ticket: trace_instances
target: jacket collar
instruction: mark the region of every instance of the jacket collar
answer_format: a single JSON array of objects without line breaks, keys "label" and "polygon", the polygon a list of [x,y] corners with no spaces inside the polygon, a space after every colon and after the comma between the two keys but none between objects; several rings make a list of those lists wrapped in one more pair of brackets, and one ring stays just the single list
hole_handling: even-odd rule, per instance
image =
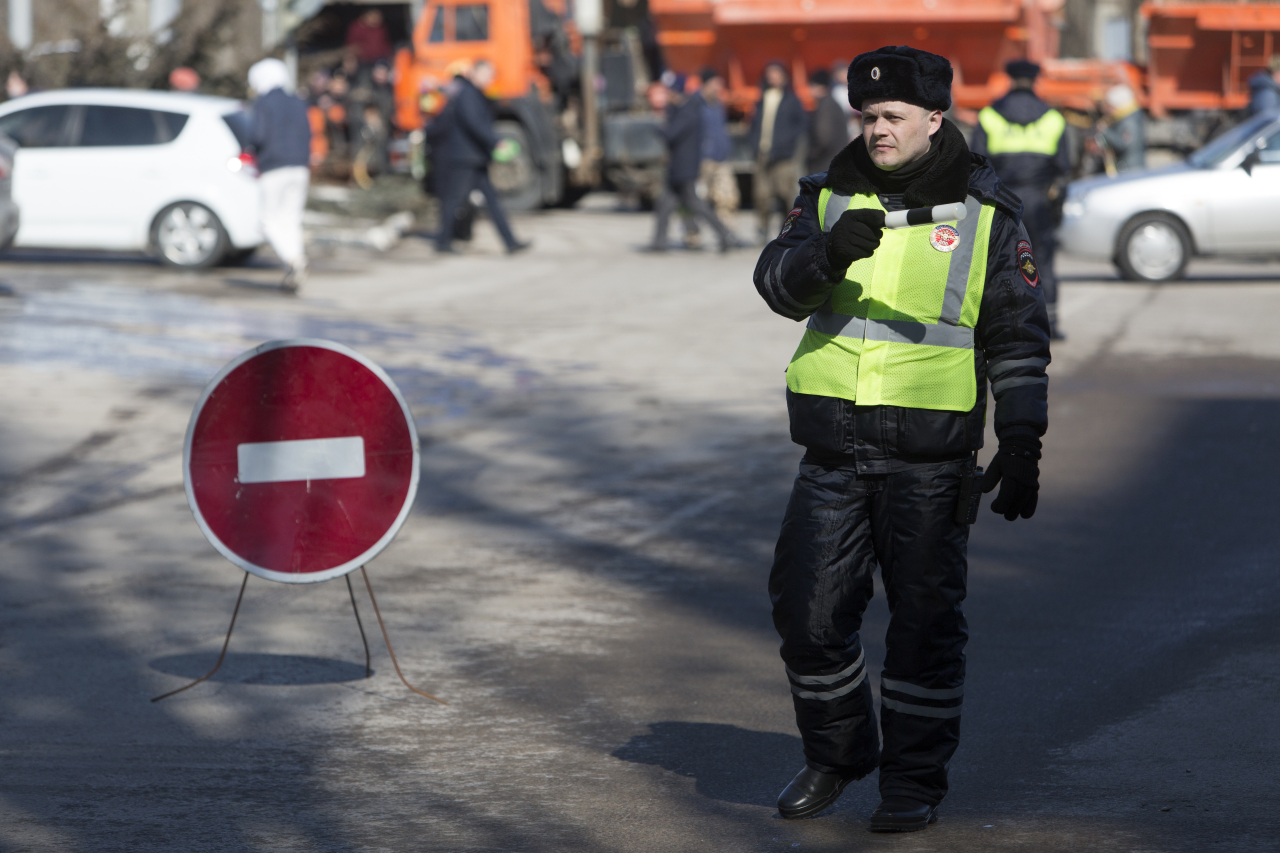
[{"label": "jacket collar", "polygon": [[[903,191],[903,202],[910,208],[925,207],[962,201],[970,194],[999,206],[1015,216],[1021,215],[1021,201],[1000,182],[986,157],[970,152],[963,136],[953,123],[946,119],[938,133],[942,134],[937,161]],[[857,137],[833,159],[825,175],[816,175],[806,181],[818,188],[829,188],[843,195],[878,194],[885,191],[875,181],[877,168],[871,160],[861,137]]]}]

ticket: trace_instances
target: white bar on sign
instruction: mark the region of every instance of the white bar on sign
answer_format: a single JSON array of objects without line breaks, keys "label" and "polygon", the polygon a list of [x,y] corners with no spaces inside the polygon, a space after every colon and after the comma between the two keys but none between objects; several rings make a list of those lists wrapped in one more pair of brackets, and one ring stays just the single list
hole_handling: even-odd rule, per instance
[{"label": "white bar on sign", "polygon": [[239,444],[237,448],[239,482],[243,484],[330,479],[359,478],[366,474],[363,438],[359,436],[334,438]]}]

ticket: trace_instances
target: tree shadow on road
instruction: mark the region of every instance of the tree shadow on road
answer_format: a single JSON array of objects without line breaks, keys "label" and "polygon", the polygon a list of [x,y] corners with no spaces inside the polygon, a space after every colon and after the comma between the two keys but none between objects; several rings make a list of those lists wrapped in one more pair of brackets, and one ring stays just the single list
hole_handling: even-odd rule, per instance
[{"label": "tree shadow on road", "polygon": [[771,807],[775,804],[778,792],[798,769],[801,742],[798,736],[749,730],[734,725],[672,721],[649,724],[650,733],[635,736],[612,753],[613,757],[634,763],[658,766],[677,774],[695,779],[697,792],[703,796],[726,802]]},{"label": "tree shadow on road", "polygon": [[[359,680],[367,677],[364,664],[312,656],[239,652],[230,652],[216,672],[208,680],[214,682],[242,684],[289,685],[332,684]],[[195,680],[211,670],[217,661],[218,655],[212,652],[173,655],[157,658],[149,662],[151,668],[163,673]]]}]

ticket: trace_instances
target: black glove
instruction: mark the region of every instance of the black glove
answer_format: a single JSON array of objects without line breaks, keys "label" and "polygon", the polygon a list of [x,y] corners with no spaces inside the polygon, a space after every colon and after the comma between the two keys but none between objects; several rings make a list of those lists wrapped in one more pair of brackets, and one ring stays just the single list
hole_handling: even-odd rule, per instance
[{"label": "black glove", "polygon": [[885,221],[885,212],[878,209],[856,209],[845,211],[827,235],[827,260],[834,271],[843,273],[855,261],[870,257],[879,245]]},{"label": "black glove", "polygon": [[982,476],[982,493],[990,493],[1000,483],[1000,492],[991,505],[991,510],[1012,521],[1019,516],[1027,520],[1034,515],[1038,499],[1038,460],[1040,456],[1040,440],[1030,437],[1019,437],[1001,441],[998,452]]}]

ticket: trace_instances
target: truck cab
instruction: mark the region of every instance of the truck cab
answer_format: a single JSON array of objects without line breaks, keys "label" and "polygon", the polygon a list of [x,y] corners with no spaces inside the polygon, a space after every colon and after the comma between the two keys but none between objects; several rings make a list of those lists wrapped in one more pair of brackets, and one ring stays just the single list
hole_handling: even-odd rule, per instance
[{"label": "truck cab", "polygon": [[656,117],[639,94],[648,83],[647,75],[635,73],[634,37],[620,30],[604,33],[601,68],[595,77],[605,82],[591,109],[584,109],[582,42],[562,0],[427,0],[412,33],[412,50],[402,50],[396,59],[397,124],[407,132],[421,127],[444,107],[442,87],[471,64],[486,59],[495,69],[495,81],[485,93],[494,101],[497,134],[516,143],[517,156],[509,162],[491,164],[490,177],[505,203],[514,210],[570,202],[603,179],[616,188],[644,197],[652,195],[660,178],[665,152]]}]

